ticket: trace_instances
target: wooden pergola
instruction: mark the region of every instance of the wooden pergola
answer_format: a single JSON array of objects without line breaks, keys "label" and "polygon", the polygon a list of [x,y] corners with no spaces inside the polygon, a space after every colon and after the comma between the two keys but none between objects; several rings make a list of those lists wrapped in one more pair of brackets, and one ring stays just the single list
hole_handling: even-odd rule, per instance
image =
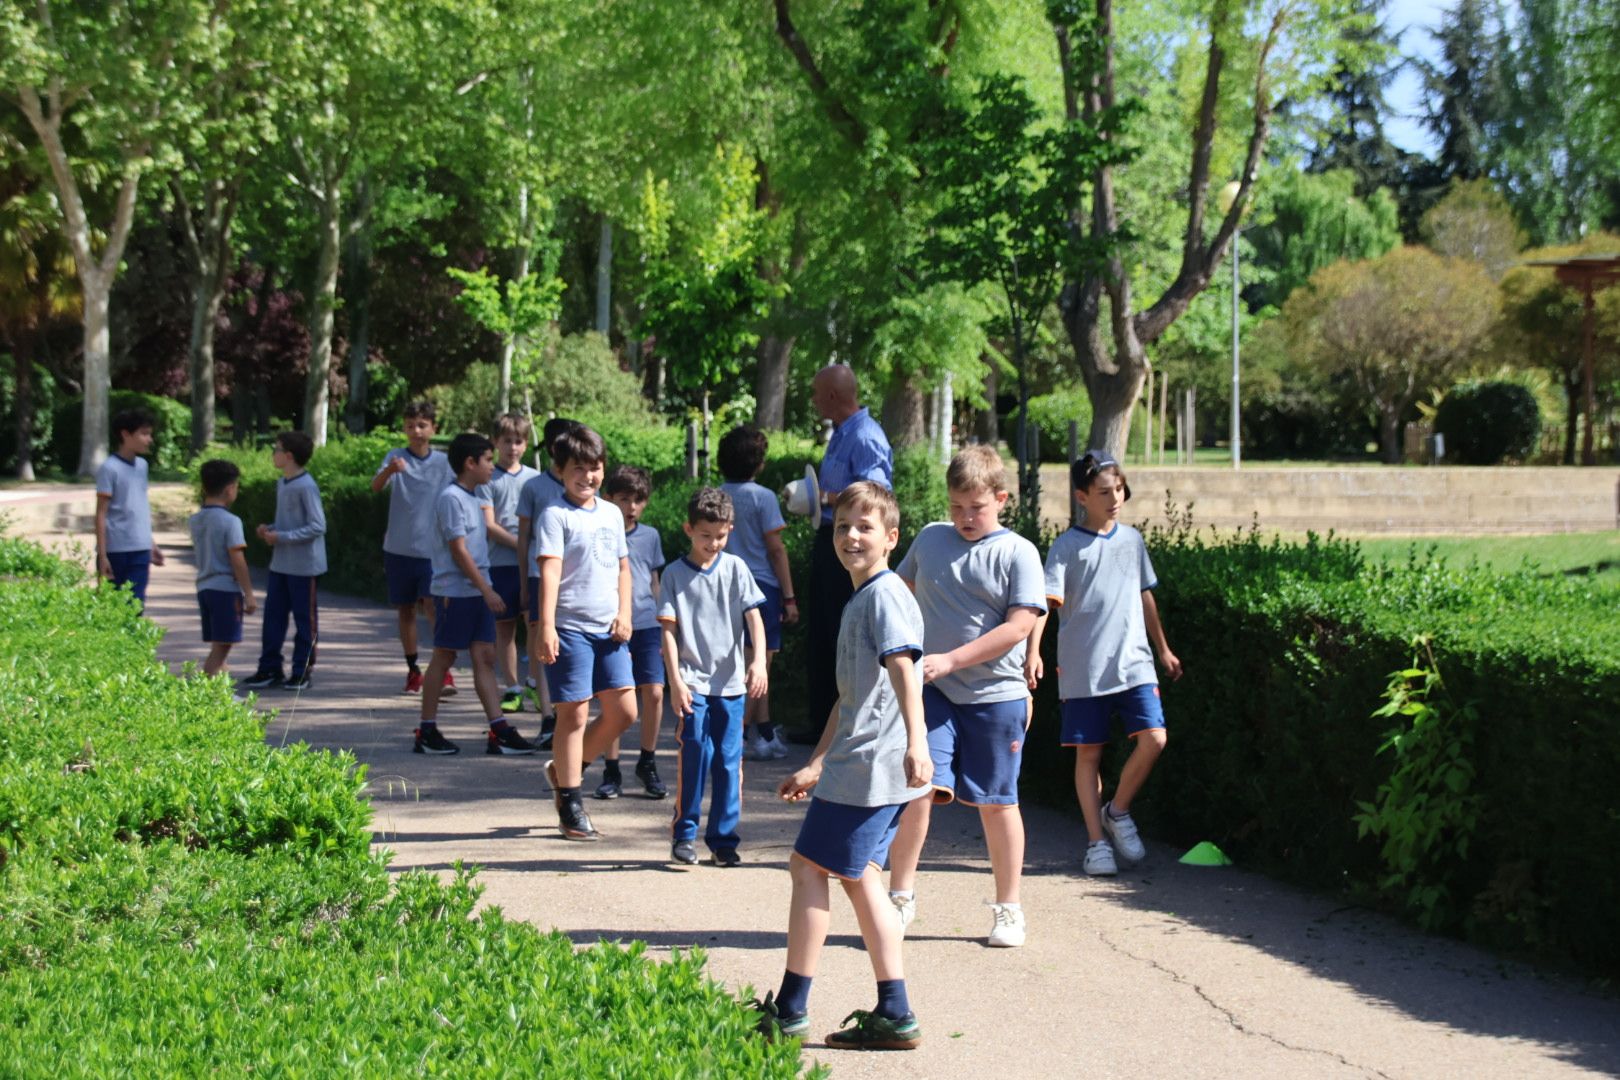
[{"label": "wooden pergola", "polygon": [[1553,268],[1558,283],[1581,292],[1583,299],[1583,402],[1586,422],[1582,445],[1581,464],[1592,465],[1596,463],[1594,440],[1595,416],[1594,357],[1595,319],[1595,293],[1603,288],[1620,282],[1620,254],[1594,254],[1558,259],[1526,261],[1525,265]]}]

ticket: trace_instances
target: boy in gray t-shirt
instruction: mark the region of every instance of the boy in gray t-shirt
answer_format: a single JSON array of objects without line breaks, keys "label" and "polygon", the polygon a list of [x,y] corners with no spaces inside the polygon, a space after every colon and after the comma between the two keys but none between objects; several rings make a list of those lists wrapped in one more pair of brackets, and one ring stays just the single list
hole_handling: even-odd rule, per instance
[{"label": "boy in gray t-shirt", "polygon": [[116,444],[115,452],[107,458],[97,473],[95,531],[98,575],[116,588],[127,584],[139,603],[143,606],[151,566],[165,563],[162,553],[153,540],[148,495],[148,464],[142,455],[151,451],[154,437],[154,419],[148,411],[139,407],[121,411],[112,418],[111,426]]},{"label": "boy in gray t-shirt", "polygon": [[[1075,496],[1084,511],[1084,523],[1060,535],[1048,553],[1045,570],[1047,599],[1060,610],[1058,653],[1062,745],[1076,747],[1075,785],[1089,839],[1082,867],[1092,876],[1117,873],[1116,857],[1136,864],[1147,855],[1128,810],[1167,742],[1153,651],[1173,681],[1182,675],[1182,664],[1168,646],[1152,592],[1158,583],[1140,533],[1117,519],[1130,491],[1117,461],[1095,451],[1074,464],[1072,475]],[[1099,761],[1117,711],[1136,745],[1123,767],[1113,798],[1105,805],[1100,800]],[[1030,640],[1031,653],[1037,658],[1044,617]]]},{"label": "boy in gray t-shirt", "polygon": [[203,638],[211,647],[202,669],[204,676],[223,672],[232,646],[242,639],[243,615],[257,610],[245,556],[245,539],[242,521],[229,508],[237,498],[240,472],[234,463],[217,459],[204,462],[199,471],[204,496],[202,508],[189,519],[196,569],[196,583]]},{"label": "boy in gray t-shirt", "polygon": [[[706,842],[715,866],[734,867],[742,861],[738,854],[744,693],[758,699],[767,689],[764,630],[759,610],[765,599],[744,561],[724,551],[733,525],[733,505],[725,492],[706,486],[690,497],[684,530],[691,542],[691,552],[665,569],[658,612],[670,703],[677,720],[679,786],[674,816],[672,860],[686,865],[698,862],[694,848],[706,779],[713,786]],[[751,646],[751,658],[745,663],[745,642]]]},{"label": "boy in gray t-shirt", "polygon": [[756,1029],[767,1038],[802,1037],[809,1031],[807,1007],[812,978],[828,931],[825,913],[829,905],[829,878],[838,877],[856,912],[877,982],[877,1007],[850,1013],[847,1026],[825,1038],[831,1048],[912,1049],[921,1043],[921,1031],[907,998],[901,955],[901,929],[884,888],[882,869],[906,803],[929,794],[932,765],[928,751],[917,660],[922,654],[923,625],[917,604],[898,577],[887,570],[887,559],[898,542],[899,509],[892,493],[881,485],[861,480],[840,492],[835,508],[833,547],[856,588],[840,623],[836,671],[838,699],[809,762],[781,783],[777,794],[790,801],[801,801],[815,789],[789,863],[792,885],[788,954],[803,970],[786,968],[778,993],[754,1004],[761,1014]]}]

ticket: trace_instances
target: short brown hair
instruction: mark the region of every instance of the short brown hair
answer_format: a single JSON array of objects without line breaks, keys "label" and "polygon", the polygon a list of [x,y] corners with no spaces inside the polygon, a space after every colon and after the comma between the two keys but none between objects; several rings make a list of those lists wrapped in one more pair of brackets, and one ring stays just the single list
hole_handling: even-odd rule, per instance
[{"label": "short brown hair", "polygon": [[646,500],[650,498],[651,482],[650,476],[646,469],[631,465],[617,465],[607,473],[603,487],[604,494],[610,498],[623,494],[635,500]]},{"label": "short brown hair", "polygon": [[599,434],[585,425],[577,425],[558,434],[547,449],[553,465],[559,469],[575,461],[589,466],[604,463],[606,455],[604,443]]},{"label": "short brown hair", "polygon": [[1007,492],[1006,473],[1003,461],[995,448],[985,443],[962,448],[952,459],[947,470],[947,485],[951,491],[970,492],[987,490],[993,493]]},{"label": "short brown hair", "polygon": [[280,445],[281,449],[292,456],[296,464],[301,467],[306,466],[313,453],[314,446],[312,437],[301,430],[291,430],[277,434],[274,441]]},{"label": "short brown hair", "polygon": [[505,413],[497,419],[495,430],[496,439],[504,437],[513,437],[526,443],[531,439],[533,431],[533,426],[530,418],[520,413]]},{"label": "short brown hair", "polygon": [[418,399],[407,404],[402,411],[402,419],[424,419],[430,422],[436,422],[436,410],[434,404],[426,399]]},{"label": "short brown hair", "polygon": [[900,510],[894,495],[889,488],[871,481],[858,481],[841,490],[835,501],[835,520],[839,511],[846,511],[852,515],[875,511],[886,530],[898,529],[900,522]]},{"label": "short brown hair", "polygon": [[687,514],[688,524],[697,525],[703,523],[728,524],[734,521],[734,509],[732,499],[726,492],[714,487],[703,487],[696,491],[689,500]]},{"label": "short brown hair", "polygon": [[1071,470],[1071,478],[1073,489],[1088,492],[1096,478],[1103,473],[1111,472],[1119,477],[1126,501],[1130,499],[1130,490],[1124,471],[1116,460],[1105,451],[1091,451],[1073,463]]}]

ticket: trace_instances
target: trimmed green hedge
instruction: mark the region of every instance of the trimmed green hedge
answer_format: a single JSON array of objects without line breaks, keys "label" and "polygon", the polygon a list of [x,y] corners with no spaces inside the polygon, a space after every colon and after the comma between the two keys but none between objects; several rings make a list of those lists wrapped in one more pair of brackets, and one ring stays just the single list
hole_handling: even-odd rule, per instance
[{"label": "trimmed green hedge", "polygon": [[598,945],[578,953],[563,934],[544,935],[489,908],[474,914],[479,890],[464,873],[449,882],[415,871],[391,882],[383,860],[372,855],[363,771],[349,755],[265,746],[259,717],[232,699],[228,679],[174,679],[153,657],[161,631],[137,614],[127,594],[83,587],[82,573],[24,544],[0,537],[0,652],[12,659],[0,667],[0,1043],[17,1049],[3,1071],[16,1076],[194,1075],[224,1073],[476,1075],[797,1076],[798,1047],[768,1045],[750,1034],[753,1014],[706,977],[700,953],[651,963],[640,946]]},{"label": "trimmed green hedge", "polygon": [[[109,400],[109,419],[124,409],[144,407],[154,416],[154,439],[148,461],[154,470],[172,474],[185,469],[189,455],[191,413],[187,406],[171,398],[133,391],[112,390]],[[70,472],[78,467],[83,424],[83,398],[75,397],[64,401],[54,409],[47,455],[50,464],[61,470]]]}]

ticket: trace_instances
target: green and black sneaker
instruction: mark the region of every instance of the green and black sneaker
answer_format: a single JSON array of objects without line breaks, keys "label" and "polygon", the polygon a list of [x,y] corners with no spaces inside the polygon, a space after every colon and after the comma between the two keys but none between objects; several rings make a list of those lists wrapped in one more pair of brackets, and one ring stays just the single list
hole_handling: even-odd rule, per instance
[{"label": "green and black sneaker", "polygon": [[891,1020],[874,1012],[855,1010],[845,1018],[842,1029],[826,1036],[825,1042],[828,1048],[870,1050],[907,1050],[916,1048],[923,1038],[915,1015],[909,1014],[899,1020]]},{"label": "green and black sneaker", "polygon": [[760,1014],[755,1027],[756,1032],[772,1042],[790,1038],[804,1038],[809,1030],[808,1014],[785,1018],[781,1016],[771,993],[767,992],[764,1000],[752,999],[748,1005]]}]

